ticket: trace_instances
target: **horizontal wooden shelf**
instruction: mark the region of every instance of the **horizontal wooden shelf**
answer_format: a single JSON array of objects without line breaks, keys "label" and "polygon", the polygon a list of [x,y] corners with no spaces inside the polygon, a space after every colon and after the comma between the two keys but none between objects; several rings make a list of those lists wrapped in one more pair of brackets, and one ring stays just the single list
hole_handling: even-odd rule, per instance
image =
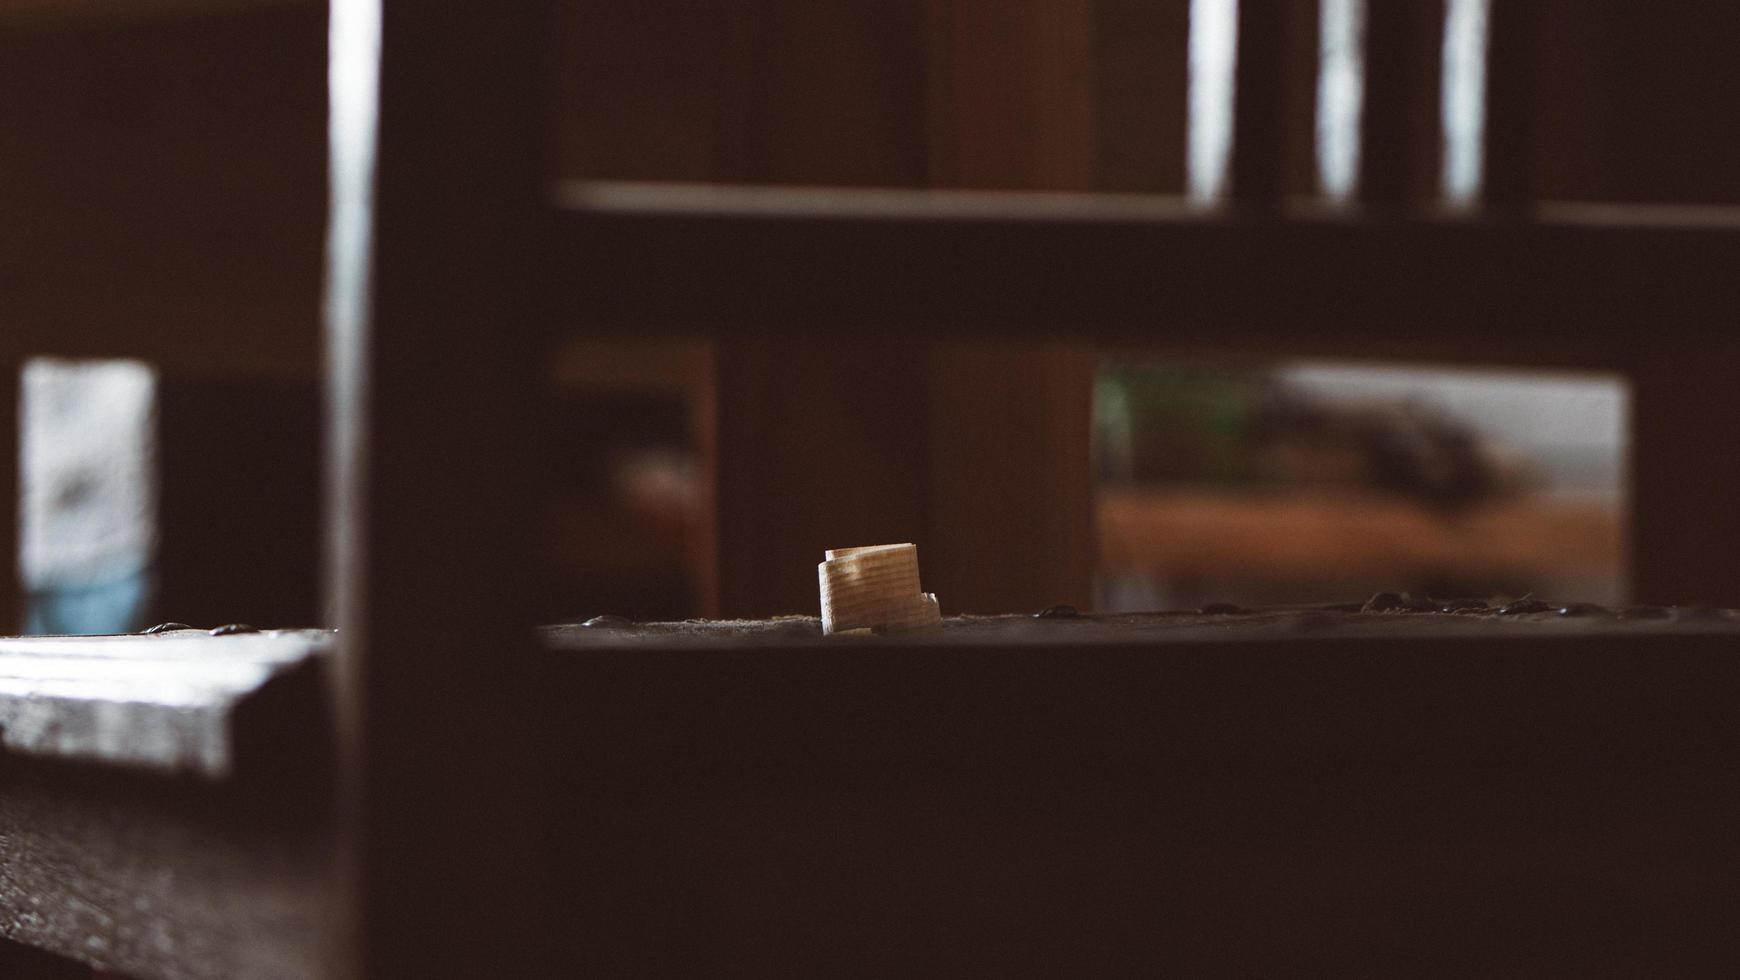
[{"label": "horizontal wooden shelf", "polygon": [[[877,974],[989,972],[1206,972],[1234,961],[1257,974],[1305,962],[1285,931],[1243,932],[1241,923],[1290,921],[1311,938],[1310,963],[1351,966],[1394,955],[1393,973],[1450,949],[1467,974],[1511,973],[1539,961],[1600,972],[1615,954],[1589,941],[1592,920],[1642,974],[1673,973],[1724,945],[1734,774],[1722,732],[1740,686],[1733,614],[1683,609],[1664,620],[1380,613],[1308,609],[1225,616],[1182,614],[1034,620],[1029,615],[951,619],[941,631],[903,637],[823,639],[815,618],[547,628],[530,703],[539,729],[541,901],[555,923],[587,923],[550,932],[556,973],[822,973],[848,959]],[[192,713],[196,747],[227,717],[235,739],[277,746],[276,766],[235,765],[225,778],[165,779],[166,766],[120,751],[101,766],[19,758],[52,743],[24,741],[0,760],[0,935],[145,979],[318,976],[331,953],[328,915],[336,866],[324,683],[280,684],[265,675],[319,682],[329,633],[194,635],[0,640],[0,676],[54,683],[41,720],[66,722],[109,711],[147,734],[179,704]],[[0,684],[0,712],[31,702],[30,691]],[[425,800],[433,819],[472,790],[455,784],[452,799]]]},{"label": "horizontal wooden shelf", "polygon": [[1721,343],[1740,300],[1740,209],[1544,204],[1529,221],[1494,221],[1454,214],[1382,219],[1302,204],[1275,218],[1244,217],[1155,197],[572,183],[555,192],[555,316],[578,332],[694,331],[727,337],[748,332],[823,337],[960,334],[1059,336],[1170,348],[1353,355],[1572,366],[1624,365],[1651,346]]},{"label": "horizontal wooden shelf", "polygon": [[[0,638],[0,742],[8,751],[30,756],[103,764],[163,774],[188,774],[210,779],[226,778],[236,767],[241,714],[272,686],[302,683],[291,677],[332,646],[330,633],[306,630],[211,636],[200,630],[129,636]],[[296,710],[304,726],[320,716],[306,699]],[[308,687],[300,692],[304,699],[316,693]]]}]

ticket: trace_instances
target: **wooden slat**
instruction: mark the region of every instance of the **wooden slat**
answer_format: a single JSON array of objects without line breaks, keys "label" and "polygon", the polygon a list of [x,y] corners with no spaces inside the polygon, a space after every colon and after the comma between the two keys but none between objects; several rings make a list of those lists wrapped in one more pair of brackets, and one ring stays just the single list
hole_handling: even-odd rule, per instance
[{"label": "wooden slat", "polygon": [[543,376],[531,312],[546,128],[545,43],[554,31],[546,3],[335,0],[332,9],[332,198],[328,276],[331,591],[339,609],[338,701],[347,955],[332,968],[338,975],[427,977],[538,976],[539,897],[531,796],[529,640],[532,536],[532,411]]},{"label": "wooden slat", "polygon": [[[1732,649],[1740,620],[1689,610],[1663,621],[1303,611],[1227,616],[1176,614],[1080,620],[956,619],[923,636],[823,639],[816,619],[549,629],[530,660],[538,685],[524,710],[550,710],[538,750],[549,759],[547,865],[556,884],[559,960],[526,977],[596,972],[826,974],[845,956],[877,973],[1031,972],[1035,963],[1182,966],[1232,950],[1267,965],[1297,953],[1294,936],[1264,927],[1256,945],[1228,942],[1249,924],[1250,901],[1296,916],[1303,900],[1328,894],[1355,916],[1310,922],[1314,954],[1348,966],[1404,955],[1369,944],[1370,929],[1466,958],[1469,973],[1503,973],[1517,955],[1552,949],[1555,963],[1607,957],[1612,906],[1630,908],[1619,933],[1640,973],[1658,974],[1728,934],[1721,902],[1735,782],[1719,731],[1740,682]],[[277,763],[206,781],[0,757],[0,935],[141,978],[297,978],[321,975],[335,864],[320,704],[313,687],[278,705]],[[237,639],[132,637],[67,642],[127,648],[226,648]],[[429,804],[430,819],[462,813],[478,784],[454,782]],[[1523,932],[1475,928],[1493,903],[1531,925]],[[1428,924],[1410,913],[1416,898],[1454,899]],[[453,883],[467,856],[437,855],[437,873]],[[443,707],[455,726],[479,705],[465,698]],[[455,941],[493,945],[495,934],[469,930]],[[1442,945],[1437,929],[1458,931],[1461,944]]]},{"label": "wooden slat", "polygon": [[[919,499],[923,585],[953,611],[1036,609],[1063,602],[1091,607],[1093,566],[1091,392],[1097,354],[1087,345],[943,342],[923,350],[924,485],[894,492]],[[1097,5],[1083,0],[932,0],[933,18],[949,27],[932,67],[943,91],[932,96],[932,183],[958,188],[1086,191],[1095,188],[1100,131],[1094,85]]]},{"label": "wooden slat", "polygon": [[1425,197],[1430,183],[1424,171],[1432,155],[1426,141],[1435,129],[1429,90],[1440,36],[1435,29],[1442,21],[1442,0],[1380,0],[1366,4],[1364,100],[1360,136],[1359,197],[1363,204],[1378,208],[1398,209]]},{"label": "wooden slat", "polygon": [[1459,360],[1500,364],[1622,365],[1649,343],[1693,344],[1727,329],[1740,302],[1740,215],[1731,209],[1647,209],[1562,205],[1538,209],[1539,221],[1510,227],[1454,218],[1372,222],[1309,214],[1258,228],[1152,198],[951,193],[737,190],[582,184],[566,193],[557,229],[560,276],[553,287],[564,323],[592,330],[793,333],[865,329],[972,335],[1076,336],[1149,345]]},{"label": "wooden slat", "polygon": [[1233,205],[1262,213],[1278,208],[1284,193],[1287,92],[1288,15],[1287,0],[1237,0],[1237,46],[1235,65],[1233,126],[1228,195]]},{"label": "wooden slat", "polygon": [[1730,342],[1685,349],[1670,344],[1665,350],[1641,352],[1633,374],[1630,459],[1632,591],[1644,601],[1713,604],[1740,603],[1740,506],[1740,412],[1737,408],[1733,382],[1740,369],[1740,346]]},{"label": "wooden slat", "polygon": [[1489,0],[1482,201],[1489,210],[1512,216],[1523,213],[1536,196],[1536,169],[1541,150],[1536,144],[1540,130],[1537,123],[1542,46],[1547,40],[1542,33],[1544,5],[1535,0]]},{"label": "wooden slat", "polygon": [[0,565],[0,633],[15,633],[23,624],[25,599],[20,578],[19,560],[20,468],[20,372],[23,365],[13,357],[0,355],[0,518]]}]

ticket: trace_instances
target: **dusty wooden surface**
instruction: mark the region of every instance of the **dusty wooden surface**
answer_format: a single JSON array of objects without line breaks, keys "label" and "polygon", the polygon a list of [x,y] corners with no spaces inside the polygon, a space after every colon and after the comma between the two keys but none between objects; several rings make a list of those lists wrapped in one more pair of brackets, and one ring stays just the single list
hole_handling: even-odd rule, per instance
[{"label": "dusty wooden surface", "polygon": [[149,635],[0,638],[0,723],[7,754],[0,756],[0,936],[137,978],[295,978],[319,975],[327,934],[323,914],[331,907],[330,718],[319,673],[332,636],[320,631],[281,631],[213,636],[199,629]]},{"label": "dusty wooden surface", "polygon": [[990,651],[1009,646],[1062,648],[1111,644],[1144,648],[1157,657],[1167,654],[1169,645],[1373,637],[1390,641],[1444,637],[1515,640],[1537,637],[1581,637],[1596,641],[1713,633],[1740,639],[1740,612],[1706,608],[1648,607],[1582,608],[1576,603],[1546,602],[1538,612],[1500,612],[1505,600],[1495,598],[1494,605],[1451,612],[1396,609],[1361,611],[1362,603],[1242,611],[1234,614],[1194,611],[1069,616],[1066,606],[1047,615],[948,616],[939,628],[900,634],[822,636],[819,617],[798,615],[752,620],[702,620],[638,623],[606,615],[585,624],[549,626],[542,633],[552,649],[668,648],[733,650],[796,647],[837,650],[860,646],[922,649],[935,646],[978,646]]},{"label": "dusty wooden surface", "polygon": [[223,786],[106,771],[49,767],[7,759],[0,770],[0,936],[141,980],[295,980],[319,975],[331,885],[331,838],[320,793],[303,778],[264,786],[245,782]]},{"label": "dusty wooden surface", "polygon": [[[821,637],[816,618],[546,627],[529,716],[538,718],[542,802],[532,836],[544,881],[525,885],[565,922],[549,951],[564,968],[677,975],[737,968],[749,973],[1130,972],[1314,965],[1416,974],[1421,961],[1465,974],[1620,963],[1634,973],[1667,973],[1716,947],[1715,912],[1735,892],[1730,828],[1737,797],[1725,724],[1740,686],[1740,620],[1709,609],[1500,613],[1356,612],[1352,606],[1227,614],[1188,612],[1096,617],[952,617],[938,630],[890,637]],[[228,718],[232,764],[223,778],[165,776],[162,763],[117,754],[104,764],[0,757],[0,936],[140,977],[311,977],[329,954],[334,843],[321,633],[0,641],[0,664],[124,664],[130,650],[175,691],[209,694],[193,717]],[[124,666],[75,690],[68,717],[151,690]],[[218,674],[289,661],[302,665],[246,693],[170,678]]]},{"label": "dusty wooden surface", "polygon": [[290,677],[331,645],[330,634],[318,631],[281,631],[213,636],[202,630],[181,630],[151,635],[0,638],[0,742],[9,751],[25,755],[91,762],[162,773],[186,773],[214,779],[230,775],[237,761],[238,718],[274,684],[306,684],[310,702],[300,706],[305,718],[314,717],[313,684]]}]

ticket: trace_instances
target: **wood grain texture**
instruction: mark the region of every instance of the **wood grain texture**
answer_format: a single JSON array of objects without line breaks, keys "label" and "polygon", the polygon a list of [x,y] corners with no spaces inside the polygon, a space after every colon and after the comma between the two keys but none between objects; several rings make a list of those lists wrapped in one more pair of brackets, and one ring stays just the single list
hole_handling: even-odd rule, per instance
[{"label": "wood grain texture", "polygon": [[[239,762],[237,740],[251,699],[261,698],[270,684],[305,684],[289,675],[305,670],[331,647],[331,635],[312,631],[281,631],[213,637],[201,631],[179,631],[145,636],[0,638],[0,742],[7,750],[26,755],[105,764],[128,769],[220,779],[233,774]],[[309,700],[295,708],[302,725],[319,716],[308,684]]]},{"label": "wood grain texture", "polygon": [[[1093,558],[1090,449],[1092,380],[1098,356],[1087,344],[962,343],[943,340],[925,351],[926,484],[909,492],[922,498],[926,586],[951,611],[996,611],[1062,602],[1091,605]],[[975,0],[933,0],[930,11],[934,38],[929,92],[931,184],[943,187],[1084,191],[1094,188],[1097,163],[1095,68],[1096,6],[1079,0],[1025,0],[1016,4]]]},{"label": "wood grain texture", "polygon": [[0,794],[0,936],[139,980],[299,980],[320,975],[332,893],[332,841],[321,798],[303,781],[217,785],[27,765],[7,759]]}]

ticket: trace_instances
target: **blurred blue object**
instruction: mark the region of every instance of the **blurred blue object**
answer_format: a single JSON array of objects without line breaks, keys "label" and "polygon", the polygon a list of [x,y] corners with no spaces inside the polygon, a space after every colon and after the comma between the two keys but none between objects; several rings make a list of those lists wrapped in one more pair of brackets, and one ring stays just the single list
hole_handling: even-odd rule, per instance
[{"label": "blurred blue object", "polygon": [[32,590],[27,597],[26,633],[33,635],[109,634],[134,632],[143,626],[151,594],[151,577],[148,569],[105,581]]}]

